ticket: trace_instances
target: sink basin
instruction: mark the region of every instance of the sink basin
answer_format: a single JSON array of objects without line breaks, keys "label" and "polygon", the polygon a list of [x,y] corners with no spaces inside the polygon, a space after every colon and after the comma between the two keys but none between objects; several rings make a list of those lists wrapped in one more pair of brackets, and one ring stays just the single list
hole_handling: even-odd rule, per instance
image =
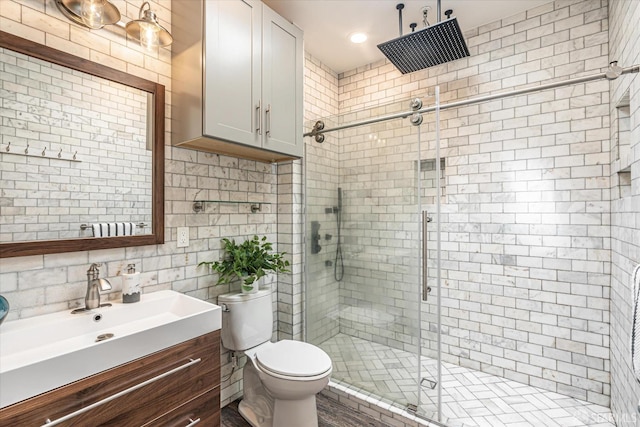
[{"label": "sink basin", "polygon": [[112,307],[104,307],[72,315],[70,310],[4,323],[0,329],[0,408],[47,391],[221,328],[221,310],[219,306],[174,291],[166,290],[142,295],[140,302],[131,304],[113,303]]}]

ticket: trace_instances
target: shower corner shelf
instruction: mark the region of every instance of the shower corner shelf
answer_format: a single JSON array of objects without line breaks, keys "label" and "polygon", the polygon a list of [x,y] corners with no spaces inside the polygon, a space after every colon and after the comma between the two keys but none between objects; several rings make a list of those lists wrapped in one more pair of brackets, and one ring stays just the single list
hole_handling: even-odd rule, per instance
[{"label": "shower corner shelf", "polygon": [[250,204],[252,213],[260,212],[262,209],[262,205],[269,205],[272,203],[266,202],[244,201],[234,201],[212,200],[194,200],[192,207],[193,211],[197,213],[205,211],[205,207],[207,203],[232,204]]}]

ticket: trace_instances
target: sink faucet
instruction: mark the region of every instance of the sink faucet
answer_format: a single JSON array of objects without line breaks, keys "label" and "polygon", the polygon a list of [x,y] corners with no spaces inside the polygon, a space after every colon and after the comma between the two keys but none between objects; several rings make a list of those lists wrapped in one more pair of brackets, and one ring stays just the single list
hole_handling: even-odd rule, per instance
[{"label": "sink faucet", "polygon": [[93,263],[87,271],[87,289],[85,299],[85,307],[73,310],[72,314],[83,312],[101,307],[111,306],[111,303],[101,304],[100,301],[100,291],[106,291],[112,289],[110,282],[106,279],[99,278],[99,267],[102,265],[98,263]]},{"label": "sink faucet", "polygon": [[102,264],[93,263],[87,271],[87,292],[85,298],[85,309],[94,309],[100,307],[100,291],[106,291],[112,289],[110,282],[106,279],[99,278],[99,268]]}]

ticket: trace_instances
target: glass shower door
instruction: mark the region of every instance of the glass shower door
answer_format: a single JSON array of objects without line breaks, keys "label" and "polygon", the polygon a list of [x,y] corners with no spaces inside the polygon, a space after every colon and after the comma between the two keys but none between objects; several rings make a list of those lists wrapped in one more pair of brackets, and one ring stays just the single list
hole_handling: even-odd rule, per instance
[{"label": "glass shower door", "polygon": [[[400,118],[325,134],[324,143],[308,142],[305,160],[306,188],[306,340],[324,349],[332,358],[334,366],[333,383],[405,409],[417,410],[420,400],[421,286],[420,281],[421,261],[420,208],[417,185],[420,172],[419,151],[419,127],[412,126],[408,120]],[[405,101],[325,120],[325,128],[409,110],[409,102]]]},{"label": "glass shower door", "polygon": [[441,416],[442,400],[441,315],[440,295],[442,291],[440,276],[440,228],[442,219],[441,204],[444,189],[442,185],[446,162],[440,151],[440,134],[439,87],[434,87],[432,97],[433,103],[422,116],[422,124],[419,128],[419,143],[416,180],[421,247],[421,266],[420,273],[421,293],[420,312],[421,326],[420,333],[421,343],[418,352],[419,356],[418,395],[419,399],[417,414],[421,417],[436,421],[443,421]]}]

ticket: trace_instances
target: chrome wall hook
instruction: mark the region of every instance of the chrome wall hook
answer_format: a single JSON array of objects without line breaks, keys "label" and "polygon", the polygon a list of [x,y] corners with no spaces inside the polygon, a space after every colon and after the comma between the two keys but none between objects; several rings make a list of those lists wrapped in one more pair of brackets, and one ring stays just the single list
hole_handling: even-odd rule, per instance
[{"label": "chrome wall hook", "polygon": [[74,162],[80,162],[82,161],[77,159],[78,150],[71,157],[64,156],[64,148],[60,147],[56,155],[56,153],[54,149],[49,150],[48,146],[43,147],[42,151],[30,152],[31,148],[29,142],[24,149],[20,146],[14,146],[12,151],[11,141],[8,141],[4,149],[0,149],[0,155],[5,155],[33,157],[64,160]]}]

